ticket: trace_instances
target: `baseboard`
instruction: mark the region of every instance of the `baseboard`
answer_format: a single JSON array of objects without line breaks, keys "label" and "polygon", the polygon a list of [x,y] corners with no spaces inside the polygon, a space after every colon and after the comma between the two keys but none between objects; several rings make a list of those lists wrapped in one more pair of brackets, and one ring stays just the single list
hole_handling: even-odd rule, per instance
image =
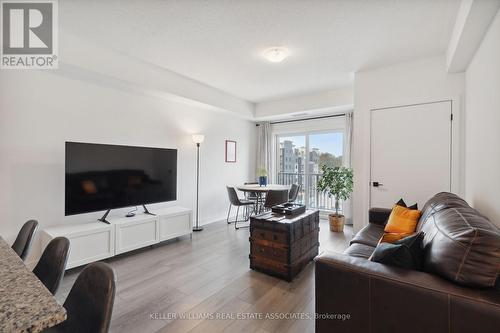
[{"label": "baseboard", "polygon": [[[222,215],[219,217],[215,217],[209,218],[205,220],[200,221],[200,223],[198,223],[202,226],[214,223],[223,221],[226,222],[227,220],[227,213],[223,215]],[[234,220],[236,218],[236,214],[229,216],[230,220]],[[241,212],[240,214],[240,220],[241,218]]]},{"label": "baseboard", "polygon": [[[224,221],[228,220],[227,219],[227,215],[226,215],[222,217],[217,217],[211,218],[204,220],[200,221],[199,225],[203,226],[214,223]],[[234,218],[234,216],[230,216],[230,218]]]}]

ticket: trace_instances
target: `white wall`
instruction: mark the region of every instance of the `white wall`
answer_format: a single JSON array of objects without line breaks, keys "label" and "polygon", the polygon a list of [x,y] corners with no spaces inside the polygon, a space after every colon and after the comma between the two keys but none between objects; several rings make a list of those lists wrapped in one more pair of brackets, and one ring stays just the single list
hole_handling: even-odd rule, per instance
[{"label": "white wall", "polygon": [[[42,228],[50,225],[77,223],[94,220],[103,213],[87,214],[64,218],[64,142],[68,140],[90,142],[173,148],[178,148],[178,202],[174,203],[194,209],[195,195],[195,146],[191,139],[191,133],[204,133],[206,138],[201,151],[201,168],[200,217],[202,223],[224,218],[227,208],[226,184],[241,183],[254,177],[255,135],[255,124],[228,112],[218,112],[162,98],[149,96],[118,86],[108,85],[102,77],[83,80],[61,76],[59,71],[1,71],[0,76],[0,212],[0,235],[11,242],[23,223],[30,218],[38,219]],[[224,139],[237,140],[237,163],[224,163]],[[37,256],[40,249],[35,246],[32,258]],[[116,210],[111,214],[123,214],[124,210]]]},{"label": "white wall", "polygon": [[[463,144],[459,135],[462,124],[460,117],[464,86],[464,73],[452,74],[445,73],[445,56],[421,59],[417,61],[398,64],[381,68],[359,72],[355,73],[354,94],[353,167],[354,171],[353,215],[354,229],[358,230],[368,223],[369,183],[370,154],[369,149],[370,127],[370,109],[450,99],[453,99],[453,112],[455,116],[454,137],[455,144],[453,155],[463,159]],[[453,174],[455,192],[462,193],[463,172],[457,162]]]},{"label": "white wall", "polygon": [[279,119],[291,115],[307,112],[309,116],[316,115],[338,113],[345,111],[352,110],[353,104],[353,87],[323,91],[276,100],[257,103],[255,106],[255,118],[259,120],[266,120]]},{"label": "white wall", "polygon": [[106,77],[108,81],[112,79],[120,81],[119,85],[127,84],[129,89],[142,90],[151,93],[166,95],[177,100],[188,102],[193,105],[229,112],[235,115],[249,119],[253,118],[254,112],[254,104],[231,95],[215,88],[166,69],[116,51],[108,47],[102,47],[89,40],[83,39],[70,32],[73,28],[71,22],[63,21],[60,27],[60,43],[59,72],[66,76],[79,75],[92,76],[93,72]]},{"label": "white wall", "polygon": [[480,45],[500,6],[500,1],[496,0],[484,1],[486,0],[461,0],[454,27],[448,46],[446,55],[447,59],[446,63],[448,72],[464,72],[467,68]]},{"label": "white wall", "polygon": [[487,216],[500,227],[500,89],[500,12],[498,12],[485,37],[466,71],[466,101],[465,105],[466,131],[465,139],[466,143],[466,162],[465,166],[466,180],[465,192],[467,201],[482,213]]}]

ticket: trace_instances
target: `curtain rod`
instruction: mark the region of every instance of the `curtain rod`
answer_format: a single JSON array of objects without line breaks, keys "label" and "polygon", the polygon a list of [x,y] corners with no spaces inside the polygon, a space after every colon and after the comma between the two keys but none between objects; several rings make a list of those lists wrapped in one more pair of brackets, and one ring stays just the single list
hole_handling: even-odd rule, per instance
[{"label": "curtain rod", "polygon": [[[301,121],[314,120],[319,119],[330,118],[341,117],[346,116],[346,113],[343,113],[339,114],[329,115],[313,117],[297,119],[287,120],[270,122],[270,124],[275,124],[288,123]],[[260,124],[256,124],[256,126],[260,126]]]}]

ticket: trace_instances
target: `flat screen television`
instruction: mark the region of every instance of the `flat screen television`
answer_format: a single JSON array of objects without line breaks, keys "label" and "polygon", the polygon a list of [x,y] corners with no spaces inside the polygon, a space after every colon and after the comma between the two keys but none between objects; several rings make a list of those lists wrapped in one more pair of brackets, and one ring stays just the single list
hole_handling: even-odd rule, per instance
[{"label": "flat screen television", "polygon": [[[167,149],[73,142],[66,142],[65,149],[65,216],[128,207],[176,200],[177,166],[177,149]],[[105,222],[106,214],[101,221]]]}]

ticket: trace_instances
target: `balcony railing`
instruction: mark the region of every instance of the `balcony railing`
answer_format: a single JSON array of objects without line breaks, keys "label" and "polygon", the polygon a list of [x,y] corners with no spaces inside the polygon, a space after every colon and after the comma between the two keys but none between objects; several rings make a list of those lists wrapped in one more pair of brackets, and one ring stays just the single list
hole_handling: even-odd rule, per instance
[{"label": "balcony railing", "polygon": [[[294,183],[300,185],[300,190],[297,199],[297,203],[306,204],[306,194],[308,197],[308,207],[312,208],[331,211],[335,210],[335,202],[334,198],[330,198],[325,194],[317,191],[317,185],[321,175],[320,173],[313,173],[306,176],[305,174],[299,173],[278,172],[277,184],[290,185]],[[307,176],[308,183],[307,190],[305,182]]]}]

